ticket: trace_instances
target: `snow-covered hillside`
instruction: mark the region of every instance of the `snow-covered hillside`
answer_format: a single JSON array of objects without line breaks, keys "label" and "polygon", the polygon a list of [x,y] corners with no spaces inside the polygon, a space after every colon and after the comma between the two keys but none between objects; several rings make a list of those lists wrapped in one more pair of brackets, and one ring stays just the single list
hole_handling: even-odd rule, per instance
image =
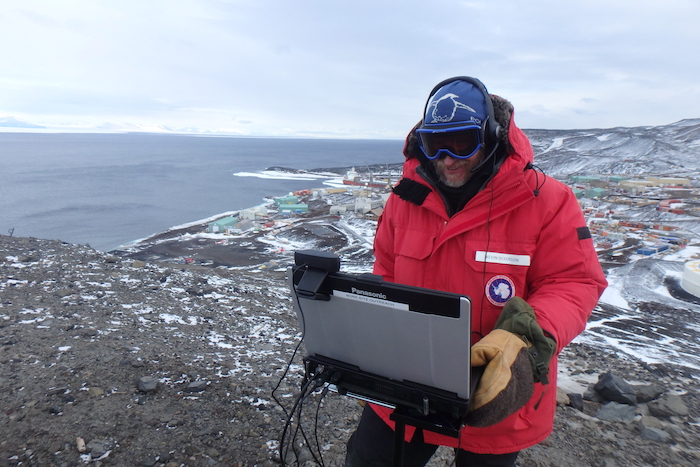
[{"label": "snow-covered hillside", "polygon": [[532,143],[535,154],[536,164],[550,175],[592,174],[627,175],[674,174],[674,176],[686,176],[697,173],[697,159],[700,152],[700,119],[692,119],[656,127],[648,127],[576,130],[524,130]]}]

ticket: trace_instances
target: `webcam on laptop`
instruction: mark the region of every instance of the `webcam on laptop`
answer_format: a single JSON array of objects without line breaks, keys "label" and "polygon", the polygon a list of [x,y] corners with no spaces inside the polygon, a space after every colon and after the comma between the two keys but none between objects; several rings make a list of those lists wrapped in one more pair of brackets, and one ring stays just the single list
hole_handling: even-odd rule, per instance
[{"label": "webcam on laptop", "polygon": [[327,301],[331,298],[327,294],[319,293],[319,289],[326,278],[329,274],[338,272],[340,269],[340,258],[336,255],[332,253],[315,250],[300,250],[295,252],[294,256],[295,260],[295,272],[303,271],[303,274],[297,285],[297,294],[301,297],[316,300],[323,300]]},{"label": "webcam on laptop", "polygon": [[325,270],[329,273],[339,272],[340,268],[340,258],[333,253],[315,250],[300,250],[294,252],[295,266],[306,266],[310,268]]}]

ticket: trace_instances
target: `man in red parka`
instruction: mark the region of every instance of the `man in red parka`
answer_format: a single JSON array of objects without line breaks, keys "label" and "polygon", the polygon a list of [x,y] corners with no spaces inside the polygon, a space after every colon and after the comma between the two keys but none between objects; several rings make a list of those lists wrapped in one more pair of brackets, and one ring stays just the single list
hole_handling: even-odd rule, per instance
[{"label": "man in red parka", "polygon": [[[406,141],[403,175],[386,204],[376,231],[374,272],[388,281],[468,295],[472,301],[472,366],[485,366],[485,371],[470,400],[470,410],[458,439],[407,426],[404,447],[404,465],[424,466],[440,444],[456,448],[456,466],[514,466],[519,451],[541,442],[552,432],[556,405],[557,354],[584,329],[588,318],[606,285],[583,214],[571,189],[533,168],[533,151],[525,134],[515,125],[511,102],[488,93],[481,82],[471,77],[455,77],[439,83],[431,92],[421,121],[412,129]],[[366,405],[357,429],[348,442],[347,467],[392,466],[394,435],[390,409],[374,405]]]}]

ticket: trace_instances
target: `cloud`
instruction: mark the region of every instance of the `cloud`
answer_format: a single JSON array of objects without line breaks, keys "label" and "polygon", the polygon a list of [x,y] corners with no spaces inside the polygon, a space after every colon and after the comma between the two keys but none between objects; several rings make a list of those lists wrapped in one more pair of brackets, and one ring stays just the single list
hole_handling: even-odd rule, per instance
[{"label": "cloud", "polygon": [[653,125],[694,117],[700,101],[696,77],[700,72],[700,62],[687,52],[700,46],[700,33],[694,22],[700,14],[700,5],[693,1],[671,0],[665,2],[637,1],[566,3],[550,0],[526,3],[502,0],[488,2],[448,1],[391,3],[361,0],[349,3],[314,0],[295,2],[272,0],[262,2],[199,0],[106,3],[77,0],[62,2],[25,0],[5,9],[0,19],[0,41],[17,45],[0,49],[0,115],[11,115],[46,126],[59,126],[68,121],[96,126],[108,121],[175,128],[225,129],[257,135],[313,135],[401,138],[419,117],[431,86],[449,76],[468,75],[479,77],[490,90],[514,102],[520,125],[529,128],[578,128],[603,125],[618,126]]}]

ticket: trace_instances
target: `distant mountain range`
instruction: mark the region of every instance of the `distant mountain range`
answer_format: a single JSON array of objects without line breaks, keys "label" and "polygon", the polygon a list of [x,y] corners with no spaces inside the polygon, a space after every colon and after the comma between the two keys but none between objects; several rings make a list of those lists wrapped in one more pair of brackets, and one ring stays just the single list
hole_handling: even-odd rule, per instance
[{"label": "distant mountain range", "polygon": [[[629,176],[658,175],[689,177],[697,175],[700,170],[700,118],[683,120],[668,125],[644,127],[573,130],[524,129],[531,142],[535,153],[535,164],[547,174],[554,176],[585,175],[625,175]],[[46,128],[11,117],[0,117],[0,127],[32,129]],[[177,132],[163,127],[153,128],[130,126],[128,131]],[[125,127],[106,124],[92,131],[126,129]],[[190,133],[199,133],[195,130],[188,129]]]},{"label": "distant mountain range", "polygon": [[6,117],[0,117],[0,127],[17,128],[31,128],[40,129],[45,127],[20,120],[11,116]]},{"label": "distant mountain range", "polygon": [[663,175],[685,177],[698,174],[700,149],[700,119],[690,119],[663,126],[624,128],[577,130],[523,130],[531,141],[535,154],[535,164],[550,175],[625,175],[633,176],[650,175]]},{"label": "distant mountain range", "polygon": [[[603,129],[566,130],[523,129],[532,144],[535,155],[535,165],[548,175],[563,178],[573,175],[621,175],[633,178],[653,175],[694,178],[700,174],[700,119],[688,119],[667,125],[629,128],[623,127]],[[366,167],[356,167],[357,171],[364,173],[369,168],[375,172],[384,169],[383,164]],[[397,163],[387,168],[399,171],[402,163]],[[341,173],[342,168],[325,169]]]}]

